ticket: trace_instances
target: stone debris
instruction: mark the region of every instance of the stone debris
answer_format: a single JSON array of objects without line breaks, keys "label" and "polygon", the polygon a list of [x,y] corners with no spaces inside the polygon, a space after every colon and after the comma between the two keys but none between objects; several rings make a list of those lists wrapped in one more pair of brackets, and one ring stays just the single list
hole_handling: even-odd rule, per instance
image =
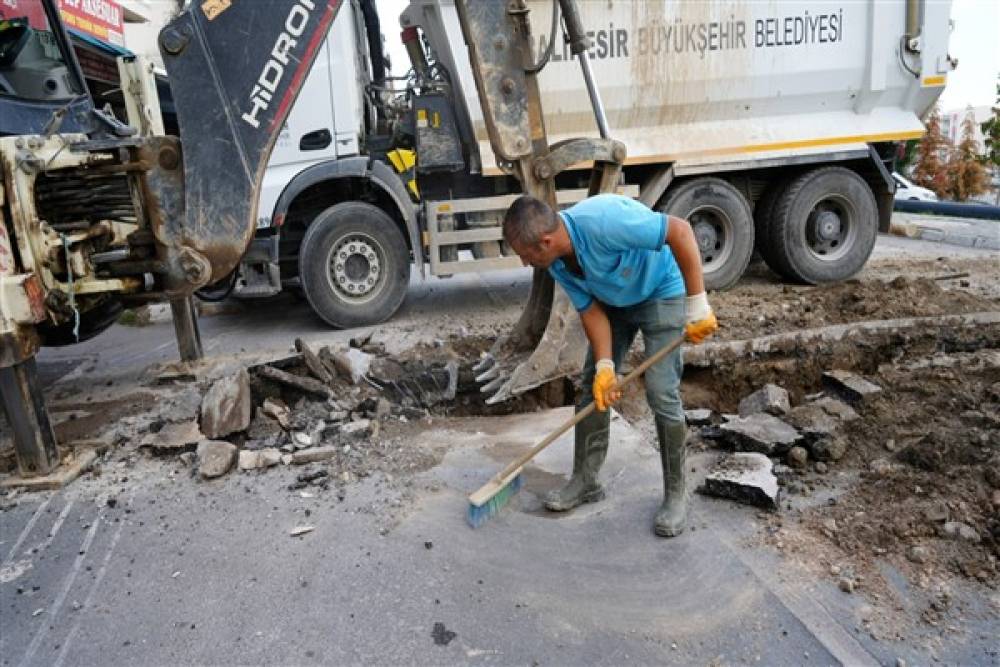
[{"label": "stone debris", "polygon": [[148,448],[154,455],[171,455],[193,450],[205,437],[195,420],[177,423],[169,423],[163,426],[157,432],[148,434],[140,444],[140,448]]},{"label": "stone debris", "polygon": [[355,438],[361,438],[371,434],[373,425],[371,421],[367,419],[361,419],[340,425],[340,433],[347,436]]},{"label": "stone debris", "polygon": [[373,356],[356,348],[347,348],[349,349],[333,353],[333,360],[338,372],[349,379],[355,385],[361,383],[368,372],[372,362]]},{"label": "stone debris", "polygon": [[312,350],[303,339],[297,338],[294,343],[296,349],[300,354],[306,367],[313,376],[322,383],[329,384],[333,382],[334,377],[318,356]]},{"label": "stone debris", "polygon": [[391,359],[377,359],[372,366],[369,378],[385,392],[389,399],[405,408],[417,406],[428,408],[442,402],[454,400],[457,394],[459,375],[458,363],[453,360],[445,362],[426,363],[413,361],[403,364]]},{"label": "stone debris", "polygon": [[926,547],[918,545],[913,545],[907,551],[907,559],[914,563],[921,564],[925,563],[928,559],[929,555],[928,549]]},{"label": "stone debris", "polygon": [[290,456],[290,463],[296,465],[309,464],[331,459],[338,455],[343,449],[338,446],[330,445],[328,446],[315,447],[294,452]]},{"label": "stone debris", "polygon": [[943,524],[942,528],[942,532],[946,537],[957,538],[972,542],[980,542],[980,537],[976,529],[966,523],[955,521],[948,521]]},{"label": "stone debris", "polygon": [[745,417],[762,412],[777,416],[786,415],[791,409],[788,393],[782,387],[769,383],[753,393],[743,398],[739,403],[738,410],[740,417]]},{"label": "stone debris", "polygon": [[773,463],[767,456],[756,452],[744,452],[730,455],[720,460],[707,475],[703,485],[697,490],[706,495],[730,499],[740,503],[761,507],[772,510],[777,510],[779,506],[779,485],[773,471]]},{"label": "stone debris", "polygon": [[240,431],[244,431],[249,427],[252,409],[249,374],[242,369],[233,375],[217,380],[204,396],[201,407],[201,432],[209,439],[221,438]]},{"label": "stone debris", "polygon": [[207,479],[219,477],[227,473],[232,467],[235,461],[237,452],[236,446],[231,443],[223,441],[206,440],[199,443],[196,451],[198,460],[198,472],[201,477]]},{"label": "stone debris", "polygon": [[273,398],[266,398],[263,402],[261,408],[262,413],[275,421],[285,430],[290,430],[290,411],[287,405],[279,399]]},{"label": "stone debris", "polygon": [[281,453],[278,449],[272,448],[266,448],[258,450],[243,450],[239,451],[238,464],[238,468],[243,471],[273,467],[281,463]]},{"label": "stone debris", "polygon": [[835,417],[842,421],[847,422],[853,421],[859,418],[858,413],[849,405],[844,402],[828,396],[823,396],[810,403],[820,408],[831,416]]},{"label": "stone debris", "polygon": [[801,441],[802,437],[796,429],[784,421],[766,413],[758,413],[745,417],[738,417],[719,426],[719,437],[737,451],[757,452],[768,455],[782,455]]},{"label": "stone debris", "polygon": [[881,393],[882,388],[866,379],[849,371],[839,370],[831,370],[823,373],[822,378],[823,385],[850,403],[859,404]]},{"label": "stone debris", "polygon": [[892,472],[893,464],[888,459],[882,458],[873,459],[869,464],[869,469],[871,473],[879,477],[883,477],[887,476]]},{"label": "stone debris", "polygon": [[808,463],[808,452],[804,447],[796,446],[790,449],[786,457],[787,462],[790,467],[797,468],[804,468]]},{"label": "stone debris", "polygon": [[692,409],[684,411],[685,419],[689,426],[703,426],[710,425],[712,422],[713,411],[709,409]]},{"label": "stone debris", "polygon": [[825,436],[825,437],[813,440],[808,444],[807,448],[811,456],[816,460],[821,462],[826,461],[838,461],[845,455],[848,445],[847,439],[838,435]]}]

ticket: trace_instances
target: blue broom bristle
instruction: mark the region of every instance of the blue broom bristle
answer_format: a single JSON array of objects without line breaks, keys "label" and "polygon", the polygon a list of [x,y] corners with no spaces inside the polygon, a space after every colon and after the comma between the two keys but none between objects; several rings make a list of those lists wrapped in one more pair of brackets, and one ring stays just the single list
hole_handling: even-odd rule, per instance
[{"label": "blue broom bristle", "polygon": [[507,505],[512,497],[521,489],[522,483],[522,475],[519,473],[502,489],[497,493],[488,501],[480,506],[476,506],[470,503],[467,515],[468,522],[474,529],[479,527],[488,520],[499,513],[503,507]]}]

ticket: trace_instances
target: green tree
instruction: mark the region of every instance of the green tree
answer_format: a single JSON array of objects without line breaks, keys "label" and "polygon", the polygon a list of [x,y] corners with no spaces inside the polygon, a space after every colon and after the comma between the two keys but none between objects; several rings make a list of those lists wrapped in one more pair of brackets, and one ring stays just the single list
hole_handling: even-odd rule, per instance
[{"label": "green tree", "polygon": [[919,140],[913,139],[898,144],[896,164],[896,170],[901,173],[908,174],[917,157],[918,152]]},{"label": "green tree", "polygon": [[965,201],[970,198],[985,193],[989,190],[989,176],[981,160],[975,138],[976,127],[973,113],[970,107],[967,112],[961,128],[961,139],[949,157],[947,168],[950,195],[957,201]]},{"label": "green tree", "polygon": [[946,162],[951,144],[944,136],[941,131],[939,109],[935,106],[928,117],[926,123],[926,132],[920,139],[917,162],[912,173],[912,179],[915,184],[932,190],[941,198],[947,198],[950,188]]},{"label": "green tree", "polygon": [[[1000,177],[1000,75],[998,79],[996,89],[997,93],[996,102],[992,109],[992,116],[980,125],[984,137],[985,149],[983,160],[987,167],[992,170],[994,177]],[[1000,188],[997,188],[997,204],[1000,205]]]}]

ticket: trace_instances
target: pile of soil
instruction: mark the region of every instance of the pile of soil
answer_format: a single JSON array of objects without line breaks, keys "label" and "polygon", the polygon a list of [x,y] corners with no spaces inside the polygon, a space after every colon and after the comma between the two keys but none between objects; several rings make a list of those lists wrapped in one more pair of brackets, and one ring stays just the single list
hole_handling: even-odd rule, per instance
[{"label": "pile of soil", "polygon": [[927,278],[912,278],[901,276],[888,280],[851,280],[835,284],[810,287],[785,285],[766,286],[741,284],[731,291],[712,295],[712,302],[722,326],[716,338],[722,340],[739,340],[768,334],[856,321],[953,314],[994,310],[1000,309],[1000,300],[975,295],[959,289],[945,289],[940,282]]}]

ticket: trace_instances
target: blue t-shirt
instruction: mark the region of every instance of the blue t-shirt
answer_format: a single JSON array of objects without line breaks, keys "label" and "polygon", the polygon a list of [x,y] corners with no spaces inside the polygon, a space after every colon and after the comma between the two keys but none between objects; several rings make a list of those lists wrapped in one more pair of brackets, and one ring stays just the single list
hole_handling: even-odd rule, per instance
[{"label": "blue t-shirt", "polygon": [[629,306],[651,299],[664,299],[682,296],[686,293],[683,277],[669,247],[665,245],[668,217],[630,198],[614,194],[601,194],[582,201],[560,213],[574,248],[577,261],[584,272],[584,278],[571,273],[562,259],[557,259],[548,269],[553,278],[563,287],[576,309],[581,312],[589,308],[594,299],[611,306]]}]

